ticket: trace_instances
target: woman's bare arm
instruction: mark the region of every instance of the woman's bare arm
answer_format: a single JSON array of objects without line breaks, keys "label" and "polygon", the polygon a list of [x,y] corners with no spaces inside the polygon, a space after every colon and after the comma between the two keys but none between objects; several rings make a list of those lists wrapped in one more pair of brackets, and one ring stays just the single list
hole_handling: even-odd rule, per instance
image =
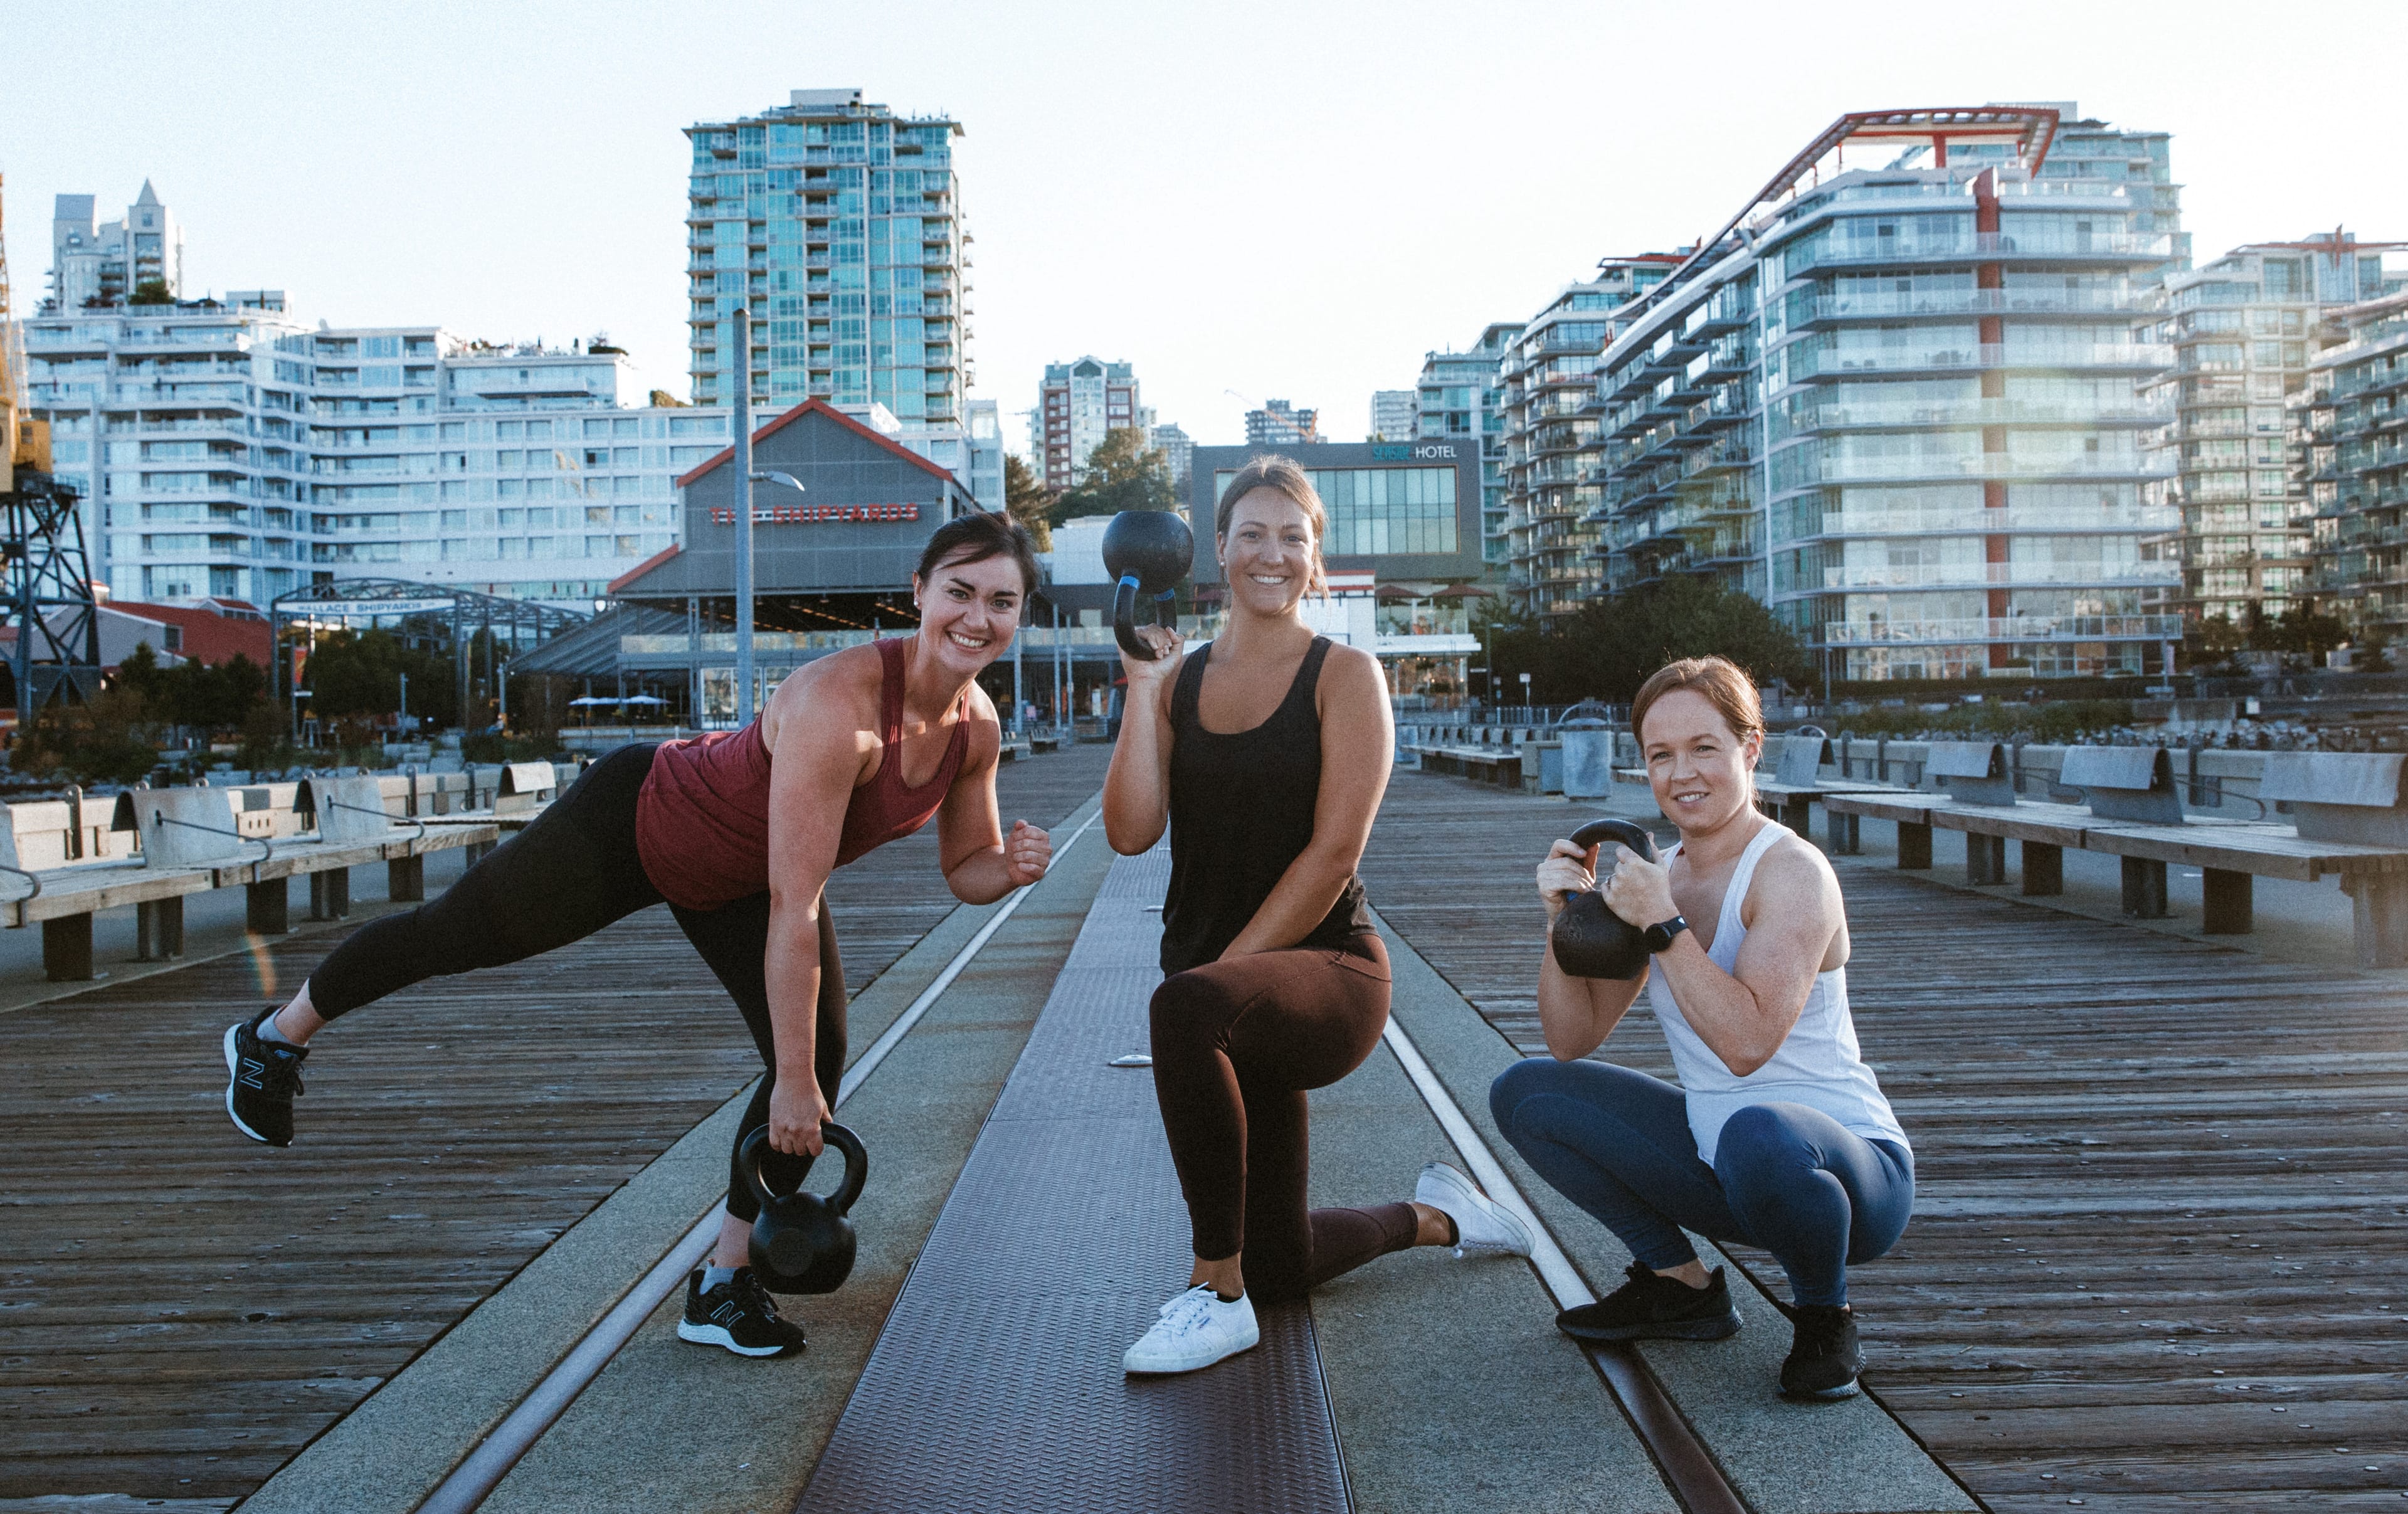
[{"label": "woman's bare arm", "polygon": [[[820,969],[820,911],[824,886],[836,861],[847,803],[875,741],[871,732],[877,714],[874,695],[865,698],[855,678],[830,657],[795,688],[781,687],[770,767],[767,846],[770,913],[765,964],[776,1075],[769,1113],[771,1145],[780,1151],[817,1153],[828,1111],[817,1084],[814,1061]],[[782,718],[809,701],[810,718]]]},{"label": "woman's bare arm", "polygon": [[1321,716],[1322,768],[1311,840],[1223,955],[1224,959],[1294,946],[1326,918],[1358,865],[1393,766],[1394,738],[1386,683],[1373,656],[1358,649],[1334,646],[1326,657],[1317,692]]},{"label": "woman's bare arm", "polygon": [[1152,848],[1168,826],[1171,743],[1170,697],[1183,662],[1182,640],[1176,631],[1158,627],[1141,627],[1136,633],[1162,655],[1145,662],[1123,655],[1122,663],[1126,681],[1122,722],[1104,788],[1102,813],[1109,844],[1119,855],[1137,856]]},{"label": "woman's bare arm", "polygon": [[[1826,859],[1792,837],[1770,848],[1756,870],[1747,902],[1752,916],[1732,973],[1725,973],[1698,944],[1694,931],[1684,931],[1655,959],[1687,1022],[1734,1075],[1745,1077],[1772,1059],[1794,1027],[1845,917],[1840,889]],[[1680,913],[1671,901],[1668,870],[1625,850],[1607,895],[1609,906],[1625,919],[1643,926],[1660,923]]]},{"label": "woman's bare arm", "polygon": [[940,864],[951,891],[966,903],[991,903],[1020,887],[1041,879],[1050,862],[1052,845],[1047,831],[1017,819],[1009,838],[1001,832],[995,784],[1000,747],[1000,727],[990,700],[973,686],[968,714],[969,750],[940,807],[938,817]]}]

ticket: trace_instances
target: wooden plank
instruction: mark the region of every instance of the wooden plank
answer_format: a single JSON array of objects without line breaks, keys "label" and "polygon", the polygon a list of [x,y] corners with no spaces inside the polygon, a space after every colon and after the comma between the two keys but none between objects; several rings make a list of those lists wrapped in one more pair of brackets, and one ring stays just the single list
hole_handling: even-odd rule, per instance
[{"label": "wooden plank", "polygon": [[[225,1124],[218,1039],[226,1022],[297,984],[335,938],[316,934],[0,1016],[0,1049],[21,1074],[0,1095],[0,1500],[58,1496],[225,1501],[244,1496],[696,1121],[757,1076],[761,1063],[741,1021],[664,909],[650,909],[571,947],[516,966],[423,984],[350,1017],[311,1060],[295,1146],[278,1152],[246,1143]],[[932,828],[837,872],[828,888],[851,986],[857,991],[950,910]],[[998,772],[1003,816],[1054,826],[1099,786],[1109,749],[1085,745]]]},{"label": "wooden plank", "polygon": [[2306,839],[2269,825],[2228,826],[2212,829],[2111,825],[2093,828],[2083,844],[2087,849],[2194,867],[2209,867],[2305,882],[2330,874],[2408,872],[2408,849]]},{"label": "wooden plank", "polygon": [[[2408,1449],[2408,1059],[2398,976],[2304,968],[1842,861],[1854,948],[1849,985],[1860,1037],[1918,1153],[1917,1215],[1898,1250],[1852,1273],[1876,1395],[1995,1509],[2063,1508],[2070,1496],[2121,1511],[2397,1507]],[[1403,772],[1391,786],[1362,869],[1373,905],[1513,1043],[1536,1052],[1535,980],[1545,924],[1530,871],[1578,815],[1562,803]],[[1642,999],[1605,1047],[1611,1060],[1670,1076],[1669,1055]],[[1747,1263],[1784,1294],[1777,1266],[1742,1249]]]}]

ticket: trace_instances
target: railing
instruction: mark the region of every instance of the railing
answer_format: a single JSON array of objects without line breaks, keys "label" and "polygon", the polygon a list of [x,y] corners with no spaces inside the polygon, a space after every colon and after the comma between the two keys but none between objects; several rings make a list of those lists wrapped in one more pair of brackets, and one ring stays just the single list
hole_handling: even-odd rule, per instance
[{"label": "railing", "polygon": [[2161,479],[2174,476],[2171,460],[2131,453],[2109,454],[2062,454],[2050,456],[2022,456],[1996,452],[1885,457],[1822,458],[1812,478],[1799,476],[1780,486],[1788,488],[1811,483],[1841,483],[1928,479],[1935,480],[2039,479],[2069,476]]},{"label": "railing", "polygon": [[1827,566],[1819,573],[1823,589],[1930,588],[1964,586],[1996,586],[2172,584],[2180,582],[2182,565],[2170,559],[2114,563],[1996,563],[1924,565]]},{"label": "railing", "polygon": [[1835,295],[1800,299],[1790,304],[1784,312],[1789,323],[1836,318],[2011,313],[2092,313],[2145,316],[2151,313],[2150,296],[2140,292],[2113,294],[2081,291],[2022,291],[2003,289],[1970,289],[1901,294]]},{"label": "railing", "polygon": [[1826,536],[1870,536],[2093,530],[2170,534],[2182,526],[2181,512],[2173,507],[2095,507],[2081,509],[2011,506],[2001,509],[1947,509],[1870,512],[1825,512],[1820,533]]},{"label": "railing", "polygon": [[1909,642],[1973,642],[2005,641],[2127,640],[2180,641],[2186,628],[2183,617],[2167,613],[2111,616],[2034,616],[1824,623],[1822,641],[1830,646]]},{"label": "railing", "polygon": [[1795,412],[1773,411],[1773,433],[1776,439],[1820,430],[1884,426],[1921,427],[2019,424],[2123,424],[2163,425],[2172,420],[2172,409],[2135,404],[2091,408],[2018,399],[1998,398],[1924,404],[1878,404],[1828,405]]}]

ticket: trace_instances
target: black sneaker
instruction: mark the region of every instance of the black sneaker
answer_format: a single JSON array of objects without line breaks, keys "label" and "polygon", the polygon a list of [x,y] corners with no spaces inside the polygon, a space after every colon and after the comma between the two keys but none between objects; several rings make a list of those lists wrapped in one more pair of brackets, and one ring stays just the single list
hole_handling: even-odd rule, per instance
[{"label": "black sneaker", "polygon": [[802,1325],[781,1319],[777,1306],[749,1266],[741,1266],[731,1280],[705,1291],[702,1287],[705,1272],[698,1267],[690,1276],[686,1305],[677,1332],[681,1340],[722,1347],[737,1354],[752,1357],[776,1357],[805,1348],[806,1337]]},{"label": "black sneaker", "polygon": [[225,1102],[229,1116],[240,1132],[252,1140],[279,1147],[289,1146],[293,1136],[293,1098],[304,1090],[299,1068],[308,1052],[305,1047],[262,1038],[258,1027],[280,1007],[271,1003],[251,1021],[230,1025],[223,1036],[223,1051],[229,1076]]},{"label": "black sneaker", "polygon": [[1623,1341],[1641,1339],[1714,1340],[1728,1337],[1741,1328],[1742,1319],[1731,1301],[1723,1267],[1713,1269],[1708,1286],[1701,1291],[1674,1278],[1661,1276],[1642,1263],[1634,1262],[1627,1269],[1629,1281],[1602,1300],[1558,1313],[1556,1328],[1576,1339],[1591,1341]]},{"label": "black sneaker", "polygon": [[1844,1398],[1859,1391],[1856,1379],[1865,1363],[1854,1317],[1846,1306],[1794,1305],[1785,1310],[1793,1323],[1793,1346],[1779,1375],[1783,1391],[1787,1394],[1824,1399]]}]

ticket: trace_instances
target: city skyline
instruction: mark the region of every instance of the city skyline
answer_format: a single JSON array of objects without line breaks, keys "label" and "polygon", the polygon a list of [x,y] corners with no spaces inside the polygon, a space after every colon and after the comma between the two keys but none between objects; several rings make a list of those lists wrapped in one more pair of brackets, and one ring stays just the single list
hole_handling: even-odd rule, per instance
[{"label": "city skyline", "polygon": [[[1679,108],[1676,81],[1619,65],[1631,11],[1567,7],[1514,31],[1549,46],[1423,46],[1454,11],[1409,6],[1374,29],[1347,8],[1283,20],[1294,47],[1262,56],[1241,13],[1177,9],[1103,41],[1039,52],[1027,23],[923,7],[867,20],[835,8],[725,11],[764,44],[734,51],[724,74],[656,79],[641,25],[562,24],[568,11],[538,6],[480,21],[480,60],[509,89],[456,94],[437,68],[447,27],[366,21],[332,40],[306,7],[246,11],[241,28],[206,6],[122,27],[104,7],[26,39],[0,119],[22,284],[55,194],[126,203],[149,178],[193,232],[186,292],[280,285],[312,324],[446,324],[498,340],[612,333],[650,383],[684,395],[686,127],[755,111],[796,89],[857,87],[900,112],[959,120],[964,209],[975,233],[971,393],[1016,414],[1061,352],[1112,351],[1140,367],[1155,409],[1206,443],[1236,440],[1248,396],[1283,395],[1330,414],[1360,413],[1373,391],[1411,383],[1424,353],[1530,312],[1612,252],[1683,243],[1720,220],[1719,186],[1756,174],[1770,144],[1800,138],[1845,108],[1964,99],[2080,99],[2086,111],[2173,134],[2197,260],[2342,220],[2369,229],[2408,223],[2402,195],[2354,174],[2344,153],[2283,147],[2316,74],[2311,51],[2262,57],[2225,46],[2205,11],[2177,25],[2086,7],[2073,30],[1932,22],[1910,37],[1831,37],[1770,9],[1753,10],[1727,81],[1757,104],[1745,122],[1701,130]],[[1501,157],[1432,123],[1427,101],[1465,91],[1541,100],[1602,71],[1617,84],[1549,154]],[[146,106],[98,120],[74,108],[75,59],[107,37],[113,71]],[[1291,207],[1240,238],[1162,237],[1201,201]],[[210,83],[232,47],[251,69],[264,50],[292,65],[274,109]],[[2319,137],[2373,140],[2373,99],[2320,91]],[[1071,86],[1133,124],[1096,135],[1045,100]],[[1309,229],[1367,221],[1409,232],[1370,242]],[[2124,48],[2145,41],[2169,66],[2135,77]],[[1285,224],[1297,228],[1271,256],[1240,254]],[[1477,166],[1480,194],[1429,189]],[[312,115],[311,133],[289,134],[294,110]]]}]

